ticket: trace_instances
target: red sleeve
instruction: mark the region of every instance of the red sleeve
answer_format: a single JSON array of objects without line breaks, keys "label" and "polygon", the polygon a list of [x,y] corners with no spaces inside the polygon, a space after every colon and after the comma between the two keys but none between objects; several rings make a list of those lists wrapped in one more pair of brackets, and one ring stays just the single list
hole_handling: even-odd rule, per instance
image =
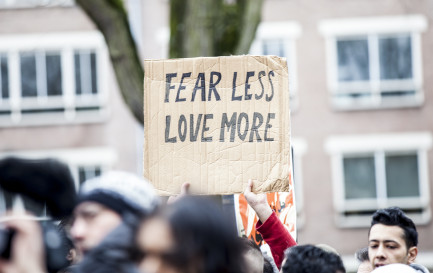
[{"label": "red sleeve", "polygon": [[269,218],[263,224],[259,221],[256,225],[256,229],[262,236],[264,240],[269,246],[276,265],[280,270],[284,257],[284,251],[288,248],[296,245],[297,244],[283,224],[279,219],[274,211]]}]

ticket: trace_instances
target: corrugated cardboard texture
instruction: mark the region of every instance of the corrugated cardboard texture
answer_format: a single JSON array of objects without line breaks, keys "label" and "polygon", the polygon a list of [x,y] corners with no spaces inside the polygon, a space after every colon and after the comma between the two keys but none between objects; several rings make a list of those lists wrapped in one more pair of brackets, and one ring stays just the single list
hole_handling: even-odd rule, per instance
[{"label": "corrugated cardboard texture", "polygon": [[254,188],[257,192],[277,192],[288,191],[291,167],[290,144],[290,121],[288,75],[286,59],[274,56],[232,56],[224,57],[191,58],[166,60],[145,60],[144,97],[144,176],[150,180],[161,195],[177,195],[183,182],[191,182],[191,191],[198,194],[230,194],[243,192],[249,178],[255,179]]}]

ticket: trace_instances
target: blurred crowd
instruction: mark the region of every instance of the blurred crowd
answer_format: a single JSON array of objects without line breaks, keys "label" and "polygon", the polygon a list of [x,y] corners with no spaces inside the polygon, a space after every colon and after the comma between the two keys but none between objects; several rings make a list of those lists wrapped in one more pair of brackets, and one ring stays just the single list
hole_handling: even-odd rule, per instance
[{"label": "blurred crowd", "polygon": [[[117,272],[122,273],[138,272],[145,273],[263,273],[277,272],[290,273],[346,273],[340,254],[331,245],[302,244],[293,238],[268,204],[265,194],[254,194],[254,183],[250,180],[244,194],[247,201],[259,219],[256,228],[270,248],[270,252],[265,252],[251,240],[239,236],[216,202],[204,196],[193,196],[188,194],[188,183],[183,185],[178,196],[170,197],[165,203],[159,198],[149,182],[133,174],[122,171],[110,171],[101,176],[85,181],[76,195],[69,169],[62,163],[54,160],[36,161],[9,158],[0,160],[0,189],[26,195],[46,205],[51,217],[49,221],[42,221],[26,211],[7,211],[0,217],[0,273],[84,272],[89,273]],[[389,272],[429,272],[423,265],[415,263],[418,252],[418,233],[412,220],[398,207],[377,210],[373,215],[365,247],[356,253],[359,264],[358,272],[384,273]]]}]

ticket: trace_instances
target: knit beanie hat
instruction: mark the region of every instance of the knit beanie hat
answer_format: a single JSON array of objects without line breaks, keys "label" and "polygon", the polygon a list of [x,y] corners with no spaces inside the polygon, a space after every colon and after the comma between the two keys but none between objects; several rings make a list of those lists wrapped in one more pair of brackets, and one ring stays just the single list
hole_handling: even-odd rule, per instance
[{"label": "knit beanie hat", "polygon": [[91,201],[99,203],[123,216],[127,213],[138,214],[146,214],[154,210],[159,203],[159,198],[156,194],[152,185],[146,180],[135,175],[134,174],[122,171],[110,171],[101,176],[85,181],[81,187],[78,196],[78,204],[85,201]]}]

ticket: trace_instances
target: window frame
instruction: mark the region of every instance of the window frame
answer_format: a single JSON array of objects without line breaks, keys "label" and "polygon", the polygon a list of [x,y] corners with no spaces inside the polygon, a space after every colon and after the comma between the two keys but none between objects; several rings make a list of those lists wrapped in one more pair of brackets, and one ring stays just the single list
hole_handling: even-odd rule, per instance
[{"label": "window frame", "polygon": [[[325,142],[325,149],[331,157],[332,179],[334,197],[333,202],[336,214],[336,221],[338,226],[343,227],[368,227],[371,216],[370,212],[382,207],[397,206],[409,210],[415,209],[421,211],[411,213],[411,218],[418,224],[425,224],[430,221],[431,216],[430,207],[430,193],[428,161],[428,150],[430,150],[432,145],[432,135],[428,132],[418,132],[414,133],[367,135],[333,136],[328,137]],[[416,154],[418,167],[419,187],[420,193],[419,197],[402,197],[398,198],[394,197],[388,198],[386,195],[385,157],[389,154]],[[374,156],[377,198],[369,198],[350,200],[345,198],[345,187],[343,159],[346,157],[372,155]]]},{"label": "window frame", "polygon": [[296,41],[303,32],[299,23],[294,21],[281,21],[279,22],[261,22],[258,27],[253,41],[250,48],[249,54],[254,55],[264,55],[264,48],[263,50],[264,41],[269,40],[277,40],[283,43],[284,50],[288,56],[279,56],[282,57],[286,57],[288,66],[289,76],[290,102],[291,111],[295,111],[299,106],[299,92],[297,72],[297,62]]},{"label": "window frame", "polygon": [[[0,116],[0,127],[17,126],[50,125],[69,123],[77,123],[100,122],[106,119],[107,115],[106,105],[108,100],[107,68],[109,63],[107,50],[102,34],[96,30],[86,32],[54,33],[40,33],[24,35],[0,35],[0,53],[5,54],[7,58],[9,79],[9,98],[0,100],[0,111],[5,113]],[[60,62],[62,82],[62,94],[55,96],[43,96],[27,97],[22,96],[21,83],[20,54],[27,52],[46,57],[46,53],[55,52],[60,53]],[[75,90],[75,70],[74,55],[76,51],[87,51],[94,52],[96,57],[96,81],[97,90],[96,94],[78,95]],[[51,109],[61,109],[57,111],[48,111]],[[37,72],[35,77],[40,77]]]},{"label": "window frame", "polygon": [[21,9],[26,8],[45,7],[43,8],[50,7],[55,7],[59,6],[64,7],[70,7],[75,5],[75,1],[73,0],[2,0],[4,1],[0,1],[0,9]]},{"label": "window frame", "polygon": [[[416,107],[422,105],[424,101],[422,65],[421,33],[427,30],[427,19],[422,15],[408,15],[406,16],[389,16],[377,17],[336,19],[322,20],[319,24],[319,32],[325,37],[327,66],[327,87],[330,94],[330,100],[332,105],[335,110],[353,110]],[[360,93],[362,92],[341,91],[342,82],[338,80],[337,40],[345,40],[356,39],[362,38],[367,40],[369,52],[369,80],[367,81],[369,92],[364,93],[372,95],[370,98],[362,99],[351,99],[347,97],[340,97],[338,96],[347,93]],[[381,80],[379,72],[380,67],[379,44],[380,37],[395,37],[403,34],[407,35],[411,38],[412,80]],[[396,83],[399,88],[402,84],[406,84],[414,89],[415,95],[406,97],[390,97],[384,98],[380,95],[387,92],[380,86],[384,84],[392,84],[392,82]],[[359,86],[365,82],[349,82],[346,86]]]}]

